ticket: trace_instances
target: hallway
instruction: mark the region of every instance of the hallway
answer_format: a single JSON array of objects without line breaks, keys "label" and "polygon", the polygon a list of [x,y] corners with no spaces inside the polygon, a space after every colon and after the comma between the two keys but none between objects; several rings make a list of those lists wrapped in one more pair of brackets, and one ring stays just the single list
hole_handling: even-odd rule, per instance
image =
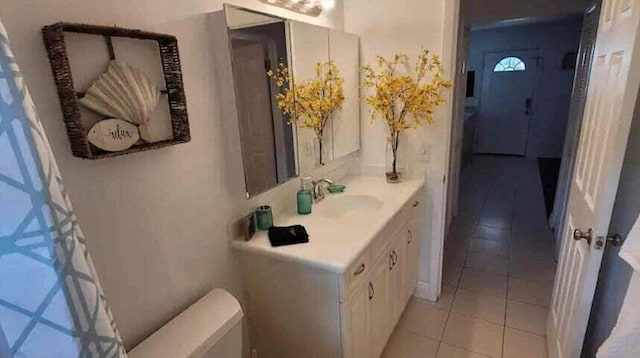
[{"label": "hallway", "polygon": [[462,169],[459,212],[445,245],[442,296],[436,304],[413,297],[385,350],[384,357],[503,357],[507,358],[546,357],[545,328],[555,271],[552,246],[552,235],[547,223],[541,183],[536,160],[527,158],[491,156],[475,156],[472,163]]}]

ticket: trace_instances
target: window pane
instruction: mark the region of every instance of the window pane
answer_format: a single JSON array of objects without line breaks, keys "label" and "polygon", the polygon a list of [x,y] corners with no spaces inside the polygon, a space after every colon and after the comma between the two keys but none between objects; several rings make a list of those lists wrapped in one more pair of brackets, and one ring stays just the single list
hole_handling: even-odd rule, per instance
[{"label": "window pane", "polygon": [[525,71],[526,67],[525,63],[521,59],[517,57],[510,56],[502,59],[495,65],[493,72],[504,72],[521,71]]}]

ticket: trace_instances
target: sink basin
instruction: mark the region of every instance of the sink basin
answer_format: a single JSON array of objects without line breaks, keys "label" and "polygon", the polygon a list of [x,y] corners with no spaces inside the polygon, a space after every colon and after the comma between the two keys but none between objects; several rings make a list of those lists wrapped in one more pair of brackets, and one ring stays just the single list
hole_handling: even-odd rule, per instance
[{"label": "sink basin", "polygon": [[373,196],[365,195],[340,195],[338,196],[329,196],[322,202],[318,206],[318,212],[325,217],[335,218],[339,218],[351,213],[359,213],[376,212],[383,206],[383,202]]}]

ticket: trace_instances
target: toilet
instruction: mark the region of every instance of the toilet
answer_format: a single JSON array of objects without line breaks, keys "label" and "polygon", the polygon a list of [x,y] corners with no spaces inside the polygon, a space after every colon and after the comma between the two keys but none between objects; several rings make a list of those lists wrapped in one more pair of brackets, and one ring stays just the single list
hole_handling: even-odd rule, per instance
[{"label": "toilet", "polygon": [[220,289],[214,289],[207,295],[195,303],[161,328],[128,353],[128,358],[240,358],[242,354],[242,321],[243,313],[239,302],[227,291]]}]

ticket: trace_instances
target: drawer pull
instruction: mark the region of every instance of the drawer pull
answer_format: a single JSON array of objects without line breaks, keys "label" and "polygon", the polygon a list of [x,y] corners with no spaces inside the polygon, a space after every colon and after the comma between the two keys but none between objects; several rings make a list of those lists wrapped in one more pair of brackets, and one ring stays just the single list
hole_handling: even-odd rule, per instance
[{"label": "drawer pull", "polygon": [[412,207],[417,207],[419,204],[419,200],[418,202],[417,200],[413,202]]},{"label": "drawer pull", "polygon": [[354,273],[354,276],[357,276],[361,274],[365,271],[365,265],[363,262],[363,265],[362,263]]},{"label": "drawer pull", "polygon": [[375,294],[375,290],[372,282],[369,282],[369,300],[372,300]]},{"label": "drawer pull", "polygon": [[413,241],[413,234],[412,230],[409,229],[408,232],[409,237],[408,242],[408,244],[411,244]]},{"label": "drawer pull", "polygon": [[394,268],[397,263],[398,256],[396,251],[394,249],[391,254],[389,256],[390,261],[389,265],[389,269],[390,271]]}]

